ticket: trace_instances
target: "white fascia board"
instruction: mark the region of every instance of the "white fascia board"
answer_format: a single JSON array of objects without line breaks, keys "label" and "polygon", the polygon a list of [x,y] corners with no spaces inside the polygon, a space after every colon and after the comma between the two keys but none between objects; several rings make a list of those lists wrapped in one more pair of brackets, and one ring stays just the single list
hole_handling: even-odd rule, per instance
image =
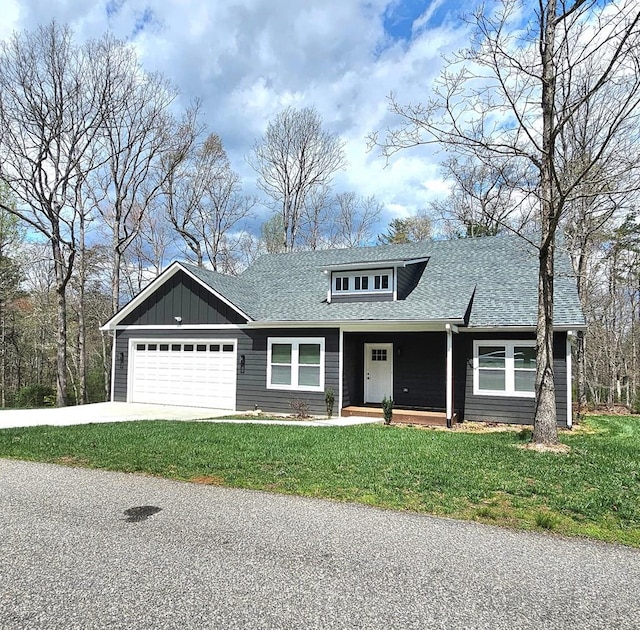
[{"label": "white fascia board", "polygon": [[404,266],[405,262],[404,260],[383,260],[381,261],[377,261],[354,263],[331,265],[327,265],[320,268],[321,272],[348,271],[352,271],[368,269],[383,269]]},{"label": "white fascia board", "polygon": [[246,328],[341,328],[346,332],[364,331],[362,332],[389,331],[444,331],[446,325],[463,325],[463,320],[439,320],[417,321],[398,320],[334,321],[264,321],[252,322]]},{"label": "white fascia board", "polygon": [[[530,326],[497,326],[489,327],[485,326],[481,327],[465,327],[461,328],[461,332],[470,333],[483,333],[487,332],[491,333],[496,332],[536,332],[536,325],[532,325]],[[581,330],[586,329],[586,326],[568,325],[564,325],[562,326],[554,326],[554,332],[569,332],[575,330]]]},{"label": "white fascia board", "polygon": [[322,272],[337,271],[343,271],[365,269],[370,269],[390,267],[405,267],[413,264],[417,264],[428,261],[430,257],[394,260],[386,260],[366,261],[329,265],[325,265],[320,268]]},{"label": "white fascia board", "polygon": [[174,262],[166,269],[126,305],[100,328],[101,331],[111,330],[115,329],[120,321],[129,314],[155,291],[172,277],[179,271],[183,272],[221,301],[226,304],[250,322],[253,319],[250,317],[221,294],[200,279],[178,262]]},{"label": "white fascia board", "polygon": [[137,330],[169,330],[173,331],[188,330],[233,330],[247,328],[248,324],[170,324],[168,325],[117,325],[113,328],[118,331]]}]

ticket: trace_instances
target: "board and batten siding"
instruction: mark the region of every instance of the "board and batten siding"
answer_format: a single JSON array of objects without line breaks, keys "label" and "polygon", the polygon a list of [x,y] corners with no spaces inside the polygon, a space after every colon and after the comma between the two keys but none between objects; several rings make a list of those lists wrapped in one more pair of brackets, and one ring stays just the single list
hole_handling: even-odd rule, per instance
[{"label": "board and batten siding", "polygon": [[235,310],[223,301],[219,299],[206,288],[182,271],[178,271],[155,291],[119,323],[123,325],[176,325],[176,316],[181,318],[182,326],[199,323],[214,324],[242,324],[248,321]]},{"label": "board and batten siding", "polygon": [[[339,335],[337,329],[255,329],[237,328],[206,330],[177,327],[170,330],[135,329],[117,330],[115,371],[114,378],[114,400],[123,402],[127,400],[128,356],[130,339],[221,340],[237,340],[237,366],[236,407],[238,411],[245,411],[257,408],[267,412],[280,413],[291,413],[291,400],[304,400],[308,405],[310,413],[320,415],[326,414],[325,392],[310,392],[267,389],[267,341],[269,337],[323,337],[325,341],[325,389],[332,388],[337,394],[339,381]],[[240,361],[243,354],[245,358],[245,367],[242,373],[240,366]],[[119,360],[119,353],[123,353],[123,361]]]},{"label": "board and batten siding", "polygon": [[[532,425],[535,411],[535,398],[521,397],[474,395],[473,388],[473,340],[489,341],[494,340],[535,340],[534,334],[512,333],[485,333],[479,334],[461,333],[454,336],[454,353],[456,363],[455,367],[454,396],[456,410],[462,410],[463,418],[468,421],[490,421]],[[566,333],[554,333],[554,372],[556,395],[556,408],[559,425],[566,426],[567,414],[567,373],[566,350]]]}]

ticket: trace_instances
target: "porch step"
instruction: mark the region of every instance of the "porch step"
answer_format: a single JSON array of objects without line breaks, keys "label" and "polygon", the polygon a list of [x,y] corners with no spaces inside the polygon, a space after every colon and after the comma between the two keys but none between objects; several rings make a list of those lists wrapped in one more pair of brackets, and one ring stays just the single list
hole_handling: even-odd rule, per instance
[{"label": "porch step", "polygon": [[[394,409],[392,422],[402,424],[412,424],[428,426],[442,426],[446,427],[446,416],[445,412],[426,411],[403,409]],[[342,409],[342,416],[356,416],[383,419],[383,414],[382,409],[374,407],[362,406],[349,406]],[[453,420],[454,425],[457,421],[457,414],[454,413]]]}]

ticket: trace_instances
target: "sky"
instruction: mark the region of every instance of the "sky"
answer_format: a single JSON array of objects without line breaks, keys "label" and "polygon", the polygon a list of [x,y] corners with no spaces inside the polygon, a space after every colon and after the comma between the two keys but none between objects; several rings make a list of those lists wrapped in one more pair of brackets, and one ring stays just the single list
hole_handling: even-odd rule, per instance
[{"label": "sky", "polygon": [[245,193],[256,194],[256,175],[246,160],[254,141],[263,135],[269,121],[286,106],[317,108],[326,130],[337,134],[344,140],[348,167],[334,179],[336,192],[352,190],[363,196],[376,195],[385,207],[382,227],[392,218],[408,216],[428,207],[429,200],[447,195],[447,184],[441,178],[438,162],[442,157],[433,146],[401,151],[386,164],[376,151],[367,152],[366,136],[373,131],[382,132],[397,121],[389,113],[387,97],[392,91],[402,103],[424,101],[442,64],[442,55],[468,45],[469,37],[462,13],[470,4],[444,0],[0,0],[0,38],[6,38],[15,30],[31,30],[54,19],[71,26],[78,41],[102,35],[106,30],[135,44],[142,64],[149,71],[160,71],[175,83],[180,92],[180,107],[197,98],[202,101],[203,122],[222,139],[233,168],[241,175]]}]

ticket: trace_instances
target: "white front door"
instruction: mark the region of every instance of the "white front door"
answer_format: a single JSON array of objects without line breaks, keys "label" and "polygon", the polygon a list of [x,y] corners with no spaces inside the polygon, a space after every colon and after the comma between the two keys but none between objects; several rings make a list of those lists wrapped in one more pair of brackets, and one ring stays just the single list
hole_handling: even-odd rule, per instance
[{"label": "white front door", "polygon": [[365,359],[364,363],[365,369],[364,391],[365,403],[381,403],[384,397],[392,398],[393,394],[393,344],[389,343],[377,344],[373,344],[365,343]]}]

